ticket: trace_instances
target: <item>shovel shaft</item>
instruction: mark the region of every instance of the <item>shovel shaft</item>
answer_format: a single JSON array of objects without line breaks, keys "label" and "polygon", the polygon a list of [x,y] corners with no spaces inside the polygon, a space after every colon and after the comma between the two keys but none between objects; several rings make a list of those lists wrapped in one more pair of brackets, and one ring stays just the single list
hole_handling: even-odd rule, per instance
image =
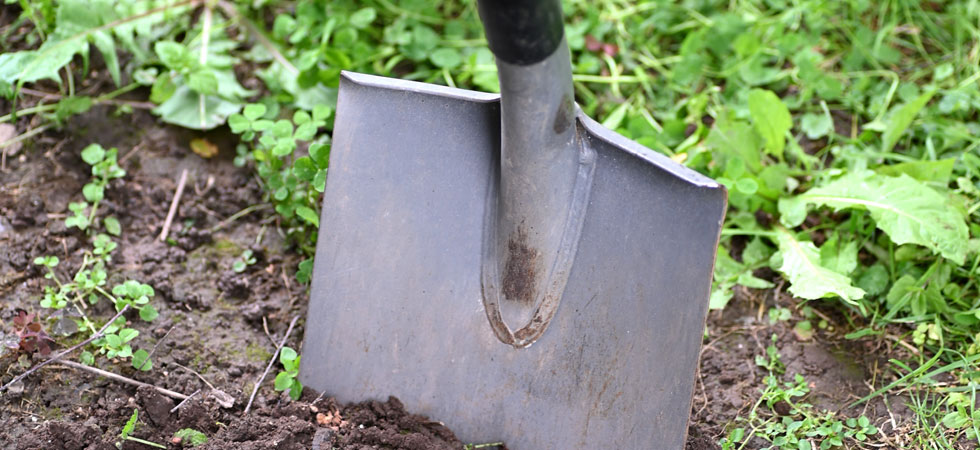
[{"label": "shovel shaft", "polygon": [[530,345],[543,333],[560,299],[577,244],[579,225],[583,212],[581,203],[587,197],[588,171],[582,168],[590,159],[577,138],[576,115],[569,48],[564,40],[560,0],[479,0],[479,7],[490,47],[496,57],[501,93],[501,141],[499,175],[496,184],[493,213],[489,218],[484,270],[490,272],[484,281],[484,299],[490,321],[501,341],[519,347]]}]

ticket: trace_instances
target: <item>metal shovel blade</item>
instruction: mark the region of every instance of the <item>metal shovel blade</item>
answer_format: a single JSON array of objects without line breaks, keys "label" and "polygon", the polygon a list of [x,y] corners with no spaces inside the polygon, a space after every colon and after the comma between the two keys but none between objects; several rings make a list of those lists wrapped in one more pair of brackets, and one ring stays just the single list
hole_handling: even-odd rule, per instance
[{"label": "metal shovel blade", "polygon": [[346,402],[397,396],[409,410],[445,423],[464,442],[504,441],[511,450],[562,449],[681,449],[684,444],[715,256],[727,195],[720,185],[606,129],[579,112],[575,124],[580,139],[595,159],[577,252],[557,309],[544,335],[526,349],[504,344],[493,332],[484,303],[481,272],[485,231],[499,171],[500,115],[497,95],[351,73],[342,75],[300,373],[301,382]]}]

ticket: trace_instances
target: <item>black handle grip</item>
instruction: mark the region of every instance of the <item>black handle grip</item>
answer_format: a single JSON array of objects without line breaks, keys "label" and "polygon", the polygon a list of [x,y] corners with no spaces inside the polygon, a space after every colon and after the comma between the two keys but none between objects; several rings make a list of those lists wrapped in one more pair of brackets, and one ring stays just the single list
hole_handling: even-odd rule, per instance
[{"label": "black handle grip", "polygon": [[490,49],[497,58],[511,64],[528,65],[540,62],[553,53],[563,39],[563,25],[561,0],[478,0],[478,8]]}]

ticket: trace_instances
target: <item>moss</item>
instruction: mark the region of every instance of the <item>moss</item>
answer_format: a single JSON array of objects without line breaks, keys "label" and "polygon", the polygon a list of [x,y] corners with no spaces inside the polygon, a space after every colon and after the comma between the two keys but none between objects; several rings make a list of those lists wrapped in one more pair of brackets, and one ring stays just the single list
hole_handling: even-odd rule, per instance
[{"label": "moss", "polygon": [[261,346],[255,343],[251,343],[246,347],[245,352],[246,357],[249,361],[258,362],[266,362],[272,357],[272,353],[267,350]]},{"label": "moss", "polygon": [[205,248],[205,252],[212,249],[214,253],[229,255],[236,255],[242,252],[242,248],[238,244],[228,239],[218,239]]},{"label": "moss", "polygon": [[64,415],[60,407],[55,407],[53,408],[44,408],[41,415],[47,420],[62,420]]}]

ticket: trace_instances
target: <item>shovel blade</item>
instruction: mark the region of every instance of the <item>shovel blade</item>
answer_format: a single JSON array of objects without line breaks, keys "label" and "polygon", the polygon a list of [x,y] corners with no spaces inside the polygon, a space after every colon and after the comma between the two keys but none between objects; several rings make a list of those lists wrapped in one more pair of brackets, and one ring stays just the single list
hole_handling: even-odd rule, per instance
[{"label": "shovel blade", "polygon": [[717,244],[727,199],[722,186],[605,129],[581,114],[578,121],[579,133],[596,154],[596,168],[578,249],[558,310],[544,335],[529,348],[517,349],[500,342],[491,330],[481,297],[482,243],[488,193],[496,181],[500,134],[499,104],[495,95],[356,74],[343,74],[313,278],[300,375],[302,383],[348,402],[397,396],[408,409],[444,423],[464,442],[504,442],[512,450],[616,448],[620,449],[683,448]]}]

